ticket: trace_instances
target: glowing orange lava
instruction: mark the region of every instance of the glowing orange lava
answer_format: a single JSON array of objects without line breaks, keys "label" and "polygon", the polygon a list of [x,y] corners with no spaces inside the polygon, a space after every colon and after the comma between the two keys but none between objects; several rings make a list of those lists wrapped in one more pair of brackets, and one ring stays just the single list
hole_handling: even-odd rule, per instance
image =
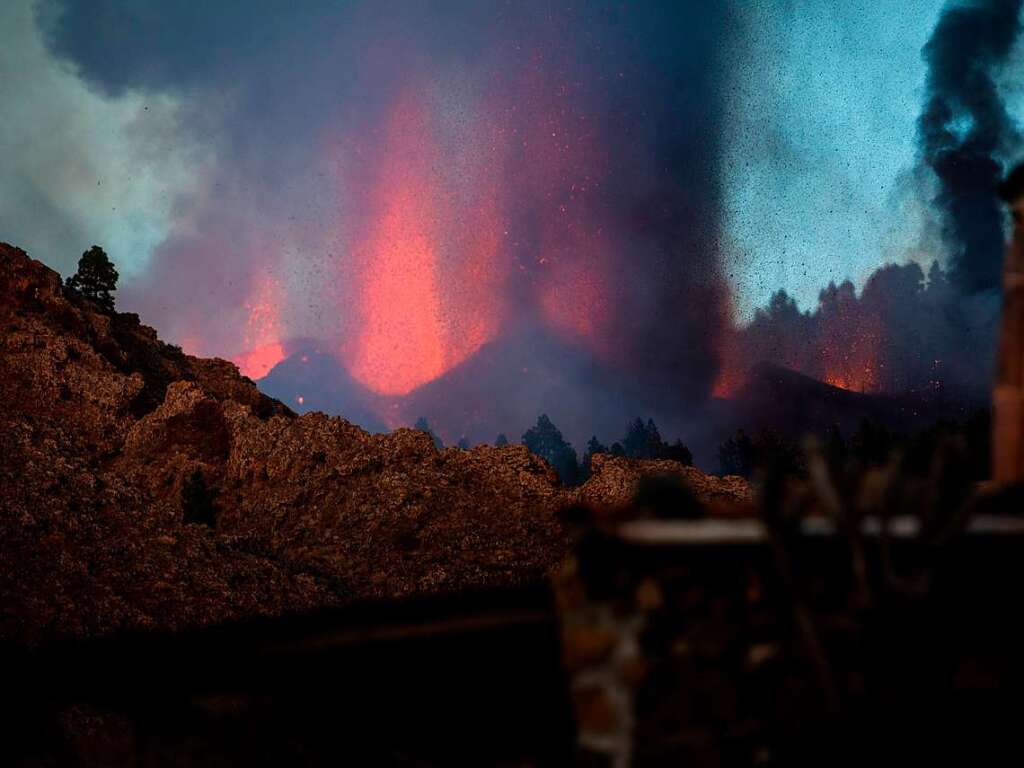
[{"label": "glowing orange lava", "polygon": [[826,374],[824,377],[824,383],[837,388],[849,390],[850,386],[847,380],[843,376],[836,374]]},{"label": "glowing orange lava", "polygon": [[843,372],[828,372],[821,378],[825,383],[837,388],[858,392],[873,392],[878,389],[875,372],[872,366],[866,365],[860,369],[847,370]]},{"label": "glowing orange lava", "polygon": [[858,392],[869,393],[881,391],[879,352],[883,348],[882,329],[874,327],[874,323],[864,321],[855,329],[834,328],[835,336],[829,336],[822,344],[817,363],[821,366],[819,376],[824,382],[838,388]]}]

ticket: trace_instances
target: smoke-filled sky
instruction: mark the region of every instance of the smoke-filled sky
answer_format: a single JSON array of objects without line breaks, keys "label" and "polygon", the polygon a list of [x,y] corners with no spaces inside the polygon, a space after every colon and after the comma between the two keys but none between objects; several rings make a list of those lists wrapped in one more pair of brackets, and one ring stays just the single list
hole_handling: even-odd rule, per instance
[{"label": "smoke-filled sky", "polygon": [[[103,244],[123,275],[118,301],[190,351],[236,358],[254,376],[282,357],[287,338],[328,339],[356,381],[377,394],[402,396],[524,324],[542,328],[611,366],[628,364],[645,387],[689,395],[708,391],[718,362],[717,329],[731,318],[745,321],[781,287],[810,309],[827,282],[849,279],[858,287],[884,262],[943,260],[971,291],[990,287],[985,269],[969,279],[958,263],[972,257],[970,235],[957,228],[957,213],[979,202],[943,186],[942,158],[996,112],[963,96],[988,83],[1003,112],[981,150],[1001,160],[1014,154],[1024,58],[1017,35],[1020,0],[928,0],[560,3],[548,0],[311,2],[148,0],[5,0],[0,12],[0,235],[66,274],[92,243]],[[992,10],[990,15],[957,27],[957,8]],[[957,82],[943,72],[972,71],[978,60],[980,75]],[[943,17],[952,32],[929,46]]]}]

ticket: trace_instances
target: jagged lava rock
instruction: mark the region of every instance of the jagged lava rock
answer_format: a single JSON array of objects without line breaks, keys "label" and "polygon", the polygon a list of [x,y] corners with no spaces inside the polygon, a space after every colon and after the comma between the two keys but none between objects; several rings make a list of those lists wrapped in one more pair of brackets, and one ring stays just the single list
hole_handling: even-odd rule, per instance
[{"label": "jagged lava rock", "polygon": [[642,479],[646,477],[661,477],[677,480],[689,490],[705,511],[714,514],[749,514],[752,498],[751,488],[745,478],[730,475],[722,477],[707,474],[694,467],[667,460],[639,460],[598,453],[591,458],[591,477],[576,491],[575,501],[602,511],[623,510],[633,505]]},{"label": "jagged lava rock", "polygon": [[[93,636],[123,629],[176,629],[259,615],[279,615],[364,599],[509,585],[542,578],[564,553],[565,541],[554,514],[566,498],[550,468],[521,447],[436,450],[426,434],[405,429],[374,437],[345,421],[315,413],[300,417],[263,394],[229,362],[194,358],[163,342],[133,314],[109,314],[64,289],[59,276],[15,247],[0,246],[0,640],[30,644],[67,636]],[[217,494],[215,527],[183,522],[181,485],[198,469]]]}]

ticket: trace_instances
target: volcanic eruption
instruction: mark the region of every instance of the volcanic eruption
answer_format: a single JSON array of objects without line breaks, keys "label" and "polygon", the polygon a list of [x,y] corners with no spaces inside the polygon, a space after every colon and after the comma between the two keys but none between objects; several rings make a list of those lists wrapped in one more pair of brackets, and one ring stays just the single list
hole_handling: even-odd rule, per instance
[{"label": "volcanic eruption", "polygon": [[[993,184],[1017,137],[997,77],[1016,41],[1020,3],[1008,0],[949,5],[923,50],[927,76],[918,129],[918,180],[942,226],[932,271],[911,263],[885,267],[822,287],[818,306],[809,312],[781,293],[740,328],[733,325],[725,209],[727,101],[745,66],[738,54],[755,34],[740,4],[594,4],[560,8],[532,1],[512,4],[454,3],[445,12],[412,3],[315,3],[303,14],[225,3],[212,10],[167,4],[91,9],[57,1],[40,17],[49,47],[97,91],[110,96],[169,93],[182,100],[185,130],[212,147],[192,197],[178,204],[173,226],[120,299],[193,353],[230,356],[244,372],[296,408],[328,408],[374,428],[400,426],[426,416],[446,440],[490,441],[499,431],[517,435],[545,411],[575,444],[638,415],[654,418],[671,438],[700,426],[711,400],[738,396],[758,362],[782,365],[839,388],[865,393],[976,392],[987,375],[994,324],[991,290],[1002,237]],[[121,30],[168,29],[144,45],[125,44]],[[195,50],[174,40],[198,40]]]}]

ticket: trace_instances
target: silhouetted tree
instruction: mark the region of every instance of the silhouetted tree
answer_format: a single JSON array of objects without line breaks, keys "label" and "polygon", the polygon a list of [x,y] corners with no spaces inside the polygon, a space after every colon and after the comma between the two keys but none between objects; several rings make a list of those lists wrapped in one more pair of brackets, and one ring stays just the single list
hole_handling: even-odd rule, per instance
[{"label": "silhouetted tree", "polygon": [[108,312],[112,312],[115,306],[112,294],[116,289],[119,274],[103,249],[95,245],[81,255],[76,273],[66,280],[66,286],[94,302]]},{"label": "silhouetted tree", "polygon": [[647,459],[663,458],[666,447],[657,427],[650,418],[645,424],[642,419],[638,417],[628,425],[626,434],[621,442],[625,454],[628,458]]},{"label": "silhouetted tree", "polygon": [[216,511],[215,502],[217,494],[215,490],[209,487],[201,470],[197,469],[186,478],[182,486],[181,500],[184,522],[201,524],[213,527],[216,521]]},{"label": "silhouetted tree", "polygon": [[627,432],[621,443],[622,452],[627,458],[672,460],[677,461],[685,465],[692,465],[692,452],[678,439],[671,445],[664,442],[658,428],[651,418],[646,423],[638,417],[627,425]]},{"label": "silhouetted tree", "polygon": [[831,283],[821,291],[814,312],[800,312],[793,299],[781,291],[773,295],[767,307],[755,310],[753,321],[737,334],[735,358],[749,367],[763,361],[785,366],[821,380],[829,380],[859,391],[897,393],[983,386],[988,384],[996,336],[991,325],[992,305],[963,295],[937,262],[933,262],[926,275],[914,262],[902,265],[886,265],[875,270],[867,279],[859,296],[852,282]]},{"label": "silhouetted tree", "polygon": [[609,452],[612,456],[621,457],[625,457],[625,452],[623,447],[621,443],[615,441],[610,447]]},{"label": "silhouetted tree", "polygon": [[496,438],[495,442],[495,446],[500,447],[507,446],[509,443],[507,436],[503,433],[499,433]]},{"label": "silhouetted tree", "polygon": [[577,455],[571,444],[565,441],[561,433],[544,413],[538,418],[536,426],[529,429],[522,435],[522,444],[528,448],[534,454],[543,458],[550,463],[564,484],[573,485],[578,482],[579,470]]},{"label": "silhouetted tree", "polygon": [[462,450],[470,450],[470,444],[467,438],[461,437],[457,443],[457,447]]},{"label": "silhouetted tree", "polygon": [[442,440],[433,432],[426,418],[421,416],[416,421],[413,428],[427,433],[431,438],[435,446],[438,450],[442,450],[444,447]]}]

